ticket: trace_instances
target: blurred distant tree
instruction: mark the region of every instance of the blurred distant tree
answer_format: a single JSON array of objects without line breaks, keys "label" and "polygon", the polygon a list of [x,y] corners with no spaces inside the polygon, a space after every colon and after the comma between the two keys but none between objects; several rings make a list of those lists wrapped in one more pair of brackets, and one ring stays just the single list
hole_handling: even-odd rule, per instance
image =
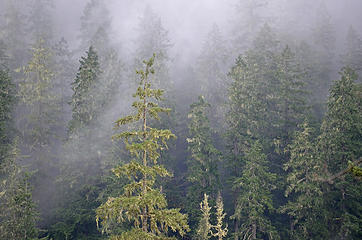
[{"label": "blurred distant tree", "polygon": [[16,68],[25,64],[28,56],[27,49],[28,39],[25,37],[27,34],[26,14],[24,10],[21,6],[24,3],[20,0],[4,0],[3,3],[4,9],[4,13],[2,16],[3,21],[0,22],[1,29],[0,31],[0,35],[6,46],[6,55],[8,55],[9,59],[8,67],[12,70]]},{"label": "blurred distant tree", "polygon": [[169,72],[169,61],[170,63],[169,52],[171,45],[169,38],[167,30],[165,30],[163,26],[160,17],[150,8],[152,7],[147,6],[144,11],[143,16],[141,17],[137,28],[138,34],[136,39],[135,62],[136,69],[137,68],[141,67],[143,59],[147,59],[151,57],[155,52],[156,56],[156,59],[154,67],[155,68],[154,85],[157,87],[161,87],[165,89],[169,92],[172,88],[173,83],[170,81]]},{"label": "blurred distant tree", "polygon": [[356,71],[359,75],[362,74],[362,41],[360,37],[356,31],[351,25],[350,27],[347,34],[346,41],[346,45],[344,54],[342,57],[342,61],[345,66],[348,66]]},{"label": "blurred distant tree", "polygon": [[226,46],[226,42],[223,38],[217,25],[215,23],[208,34],[203,46],[196,65],[196,73],[201,85],[201,91],[202,93],[214,108],[211,109],[212,113],[212,121],[216,121],[218,126],[222,126],[224,116],[227,91],[227,86],[228,82],[227,73],[230,61],[230,55]]},{"label": "blurred distant tree", "polygon": [[53,43],[54,32],[53,31],[53,21],[52,17],[53,15],[52,11],[54,6],[53,0],[31,0],[28,2],[29,10],[27,21],[28,29],[30,34],[30,38],[32,42],[39,41],[41,38],[44,42],[44,46],[50,47]]},{"label": "blurred distant tree", "polygon": [[336,37],[335,27],[331,19],[330,15],[326,6],[323,0],[320,5],[316,10],[315,17],[316,15],[315,27],[312,33],[312,37],[314,44],[314,57],[316,60],[312,73],[311,71],[313,83],[312,81],[313,86],[311,88],[312,92],[312,96],[314,99],[316,110],[316,115],[322,116],[325,110],[325,102],[327,99],[328,94],[328,90],[332,83],[332,78],[335,73],[333,72],[335,61]]},{"label": "blurred distant tree", "polygon": [[[162,130],[150,127],[147,122],[151,118],[159,119],[158,113],[169,112],[170,109],[159,107],[156,101],[161,100],[163,94],[163,90],[157,89],[151,89],[151,81],[150,77],[155,71],[153,67],[155,56],[144,62],[146,69],[137,71],[141,79],[138,89],[134,96],[140,98],[132,104],[136,111],[134,115],[127,116],[116,121],[117,126],[133,123],[140,128],[133,131],[126,131],[115,135],[114,138],[119,139],[124,139],[127,148],[130,153],[141,161],[133,160],[129,163],[120,166],[113,169],[113,172],[119,177],[123,175],[127,176],[130,182],[124,186],[124,192],[121,196],[114,198],[109,198],[107,202],[101,205],[97,210],[97,223],[100,219],[103,229],[103,233],[109,231],[114,222],[128,222],[133,225],[132,229],[124,232],[118,235],[112,235],[110,239],[175,239],[166,235],[169,229],[182,235],[189,230],[187,223],[187,216],[179,212],[179,209],[167,209],[167,203],[165,197],[160,189],[154,188],[156,177],[164,177],[172,175],[165,168],[156,163],[160,156],[159,150],[167,148],[166,140],[175,137],[170,130],[164,129]],[[151,101],[152,97],[155,101]]]},{"label": "blurred distant tree", "polygon": [[238,56],[240,54],[250,47],[251,47],[253,40],[262,26],[265,21],[266,23],[265,17],[260,13],[268,4],[266,0],[239,0],[235,8],[236,12],[235,22],[233,28],[233,39],[232,46],[234,57]]},{"label": "blurred distant tree", "polygon": [[105,49],[109,47],[110,21],[110,15],[108,10],[103,0],[89,0],[86,5],[83,11],[83,15],[81,17],[81,24],[80,35],[79,37],[81,42],[80,51],[85,51],[91,44],[102,58],[105,55],[107,50]]}]

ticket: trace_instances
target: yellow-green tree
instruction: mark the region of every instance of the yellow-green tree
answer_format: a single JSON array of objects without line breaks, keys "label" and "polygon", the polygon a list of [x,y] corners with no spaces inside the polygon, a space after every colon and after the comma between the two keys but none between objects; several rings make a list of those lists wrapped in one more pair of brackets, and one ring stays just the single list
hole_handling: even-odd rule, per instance
[{"label": "yellow-green tree", "polygon": [[127,124],[133,124],[136,128],[132,131],[126,131],[113,136],[114,139],[124,139],[127,150],[136,158],[128,163],[113,169],[114,174],[119,177],[124,174],[129,179],[129,183],[124,186],[124,191],[121,196],[114,198],[109,198],[107,202],[101,205],[97,210],[97,224],[101,219],[102,231],[106,232],[110,231],[113,224],[127,222],[134,226],[129,230],[117,235],[112,235],[111,239],[121,240],[143,239],[148,240],[175,239],[168,236],[168,231],[178,232],[180,235],[184,235],[189,229],[187,222],[187,215],[181,214],[179,209],[167,209],[167,202],[163,194],[160,189],[154,187],[156,178],[170,176],[172,175],[162,166],[156,163],[160,156],[160,151],[168,147],[166,141],[176,136],[170,130],[153,128],[148,125],[149,118],[159,119],[159,113],[167,112],[171,109],[159,107],[157,102],[162,100],[163,90],[151,88],[150,78],[155,72],[153,67],[155,55],[147,61],[144,61],[145,69],[137,71],[137,75],[140,76],[140,83],[134,97],[138,99],[132,105],[135,109],[135,114],[118,119],[116,122],[117,127]]}]

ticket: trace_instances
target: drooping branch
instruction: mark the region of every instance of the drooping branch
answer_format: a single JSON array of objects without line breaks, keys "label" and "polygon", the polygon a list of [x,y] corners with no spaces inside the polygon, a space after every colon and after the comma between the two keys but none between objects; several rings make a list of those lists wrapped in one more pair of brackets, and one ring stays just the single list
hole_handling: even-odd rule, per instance
[{"label": "drooping branch", "polygon": [[359,158],[359,159],[354,162],[353,162],[345,169],[327,178],[317,178],[317,181],[326,182],[330,184],[333,184],[335,179],[340,178],[346,174],[350,172],[353,172],[353,169],[357,166],[362,162],[362,157]]}]

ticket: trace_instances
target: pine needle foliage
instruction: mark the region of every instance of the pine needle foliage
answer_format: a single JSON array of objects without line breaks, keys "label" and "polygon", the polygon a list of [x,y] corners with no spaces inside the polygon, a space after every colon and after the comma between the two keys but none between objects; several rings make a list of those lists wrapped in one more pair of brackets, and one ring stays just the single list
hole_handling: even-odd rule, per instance
[{"label": "pine needle foliage", "polygon": [[119,177],[125,176],[129,179],[129,183],[124,186],[124,192],[121,196],[114,198],[109,198],[107,202],[101,205],[97,210],[97,215],[96,220],[98,225],[101,219],[102,232],[108,232],[111,226],[114,222],[121,223],[130,223],[134,227],[116,236],[111,236],[111,239],[118,240],[143,239],[148,240],[175,239],[167,236],[170,229],[174,232],[178,232],[182,237],[189,229],[187,222],[187,215],[181,214],[179,209],[167,209],[167,202],[163,194],[160,189],[154,187],[156,178],[159,177],[165,177],[173,175],[162,166],[156,163],[160,156],[160,150],[167,149],[167,140],[176,137],[169,129],[158,129],[150,127],[147,123],[150,118],[160,119],[158,113],[167,113],[171,109],[159,107],[157,101],[162,100],[163,90],[151,88],[150,78],[155,72],[153,67],[155,58],[155,55],[148,60],[143,62],[145,67],[143,70],[138,70],[137,73],[141,80],[136,92],[133,96],[138,99],[131,105],[136,109],[135,114],[118,119],[116,122],[117,127],[132,123],[137,126],[135,130],[122,132],[113,136],[114,139],[123,139],[125,143],[126,148],[135,159],[126,164],[113,169],[114,174]]}]

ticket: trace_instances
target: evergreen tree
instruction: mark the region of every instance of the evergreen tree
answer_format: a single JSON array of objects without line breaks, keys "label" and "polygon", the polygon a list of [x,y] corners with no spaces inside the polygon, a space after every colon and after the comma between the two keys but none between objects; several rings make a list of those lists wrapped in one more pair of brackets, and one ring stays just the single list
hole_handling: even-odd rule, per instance
[{"label": "evergreen tree", "polygon": [[268,2],[264,0],[239,0],[236,6],[236,13],[235,26],[233,26],[233,46],[232,46],[234,54],[239,54],[249,48],[252,44],[253,40],[262,26],[264,20],[260,13],[264,9]]},{"label": "evergreen tree", "polygon": [[305,117],[307,107],[306,104],[306,93],[304,89],[305,81],[305,74],[301,69],[295,58],[294,54],[287,45],[277,59],[277,67],[276,74],[278,81],[276,88],[277,95],[276,98],[276,110],[275,114],[279,119],[277,120],[278,124],[276,125],[280,133],[278,137],[280,141],[278,145],[283,150],[291,141],[292,137],[297,125],[301,123]]},{"label": "evergreen tree", "polygon": [[[187,223],[187,216],[180,213],[178,209],[167,209],[167,202],[161,190],[153,187],[157,176],[164,177],[172,175],[162,166],[156,163],[160,155],[159,151],[167,147],[166,141],[176,136],[166,129],[161,130],[148,126],[149,117],[159,119],[158,113],[169,112],[170,109],[159,107],[156,101],[162,98],[163,90],[157,89],[151,89],[150,79],[150,74],[154,74],[153,63],[154,65],[155,55],[150,60],[144,61],[145,69],[137,71],[141,79],[140,84],[134,96],[140,98],[131,105],[136,109],[136,114],[127,116],[116,121],[117,127],[129,123],[140,123],[140,130],[122,132],[113,137],[117,139],[124,139],[126,146],[130,153],[141,160],[141,162],[134,160],[112,170],[119,177],[122,175],[128,176],[130,183],[124,186],[124,192],[121,196],[114,198],[109,198],[107,202],[101,205],[97,210],[97,223],[101,218],[103,231],[108,231],[113,221],[120,222],[128,222],[133,225],[132,229],[124,232],[119,235],[113,235],[112,239],[174,239],[166,236],[169,229],[182,235],[189,230]],[[156,100],[152,102],[152,98]]]},{"label": "evergreen tree", "polygon": [[200,202],[201,218],[199,222],[198,228],[196,234],[196,236],[197,240],[206,240],[210,239],[212,235],[212,231],[211,230],[212,226],[210,222],[210,213],[211,207],[209,207],[208,200],[208,195],[206,194],[204,194],[204,199]]},{"label": "evergreen tree", "polygon": [[217,197],[216,204],[216,218],[217,222],[216,225],[212,226],[213,230],[212,236],[217,237],[218,240],[221,240],[225,238],[228,232],[228,225],[226,224],[225,228],[224,225],[224,219],[226,215],[226,213],[224,213],[223,201],[221,195],[221,193],[219,192]]},{"label": "evergreen tree", "polygon": [[[348,168],[349,164],[360,158],[362,154],[361,150],[362,128],[361,99],[360,89],[355,82],[359,76],[350,68],[343,68],[341,74],[341,79],[335,82],[330,92],[330,96],[328,102],[328,109],[321,128],[321,134],[318,145],[319,156],[323,162],[323,171],[325,175],[332,176],[344,169]],[[328,224],[331,235],[328,237],[333,238],[336,233],[339,239],[357,239],[362,236],[360,228],[361,211],[360,202],[360,198],[362,190],[360,182],[350,174],[348,174],[332,181],[328,181],[330,185],[324,186],[325,198],[325,207],[328,214]],[[333,209],[329,208],[333,206]]]},{"label": "evergreen tree", "polygon": [[86,5],[83,11],[83,15],[81,17],[81,24],[80,35],[79,37],[81,42],[80,46],[80,50],[84,51],[91,45],[96,49],[98,54],[102,58],[108,54],[109,43],[110,25],[111,21],[109,17],[110,15],[108,10],[105,5],[104,1],[98,0],[89,0]]},{"label": "evergreen tree", "polygon": [[90,94],[93,86],[97,83],[100,72],[100,68],[98,60],[98,56],[91,45],[86,53],[87,56],[81,58],[80,62],[80,66],[75,79],[72,85],[73,94],[71,102],[72,112],[72,119],[69,125],[69,131],[72,132],[82,127],[89,125],[90,122],[96,118],[96,113],[95,108],[97,104],[96,100],[93,94]]},{"label": "evergreen tree", "polygon": [[25,12],[23,6],[23,2],[20,0],[6,0],[2,2],[4,11],[2,15],[3,21],[0,22],[1,29],[0,31],[0,35],[4,42],[6,46],[6,54],[9,58],[8,67],[12,70],[19,66],[25,65],[28,58],[28,54],[27,52],[29,41],[25,36],[27,36],[27,16]]},{"label": "evergreen tree", "polygon": [[296,133],[292,142],[286,149],[290,154],[290,158],[288,162],[284,164],[284,169],[288,174],[286,179],[287,183],[287,187],[285,194],[288,198],[288,203],[280,209],[291,217],[290,232],[290,238],[295,239],[322,239],[327,238],[325,234],[328,230],[325,222],[323,208],[323,199],[322,186],[320,181],[318,181],[318,177],[322,175],[322,164],[317,156],[316,145],[314,138],[313,130],[306,122],[301,125],[301,130]]},{"label": "evergreen tree", "polygon": [[27,20],[28,30],[30,34],[30,38],[33,42],[38,41],[42,39],[47,47],[49,47],[52,45],[53,37],[53,24],[52,17],[53,13],[51,12],[54,6],[53,0],[30,0],[29,3],[29,11]]},{"label": "evergreen tree", "polygon": [[29,174],[21,172],[21,169],[17,166],[16,161],[19,156],[19,151],[17,147],[17,143],[15,142],[11,149],[5,157],[5,161],[0,164],[0,234],[0,239],[29,240],[33,240],[37,239],[38,231],[36,227],[36,223],[38,216],[35,205],[32,199],[32,189],[29,182]]},{"label": "evergreen tree", "polygon": [[240,189],[234,214],[232,215],[232,219],[238,219],[241,223],[239,232],[235,232],[235,239],[239,239],[238,236],[248,239],[248,238],[255,239],[262,237],[269,237],[269,239],[275,239],[279,237],[271,222],[265,214],[273,210],[273,205],[271,191],[275,186],[276,175],[269,172],[267,165],[266,156],[262,151],[262,146],[257,140],[245,155],[245,160],[246,162],[240,177],[235,180],[233,188]]},{"label": "evergreen tree", "polygon": [[16,111],[21,117],[16,118],[16,125],[18,130],[21,135],[19,144],[22,154],[29,156],[26,160],[32,170],[38,171],[31,178],[32,182],[35,186],[33,194],[35,199],[39,200],[40,211],[43,217],[48,216],[52,210],[55,204],[54,195],[55,188],[53,184],[57,173],[55,151],[52,151],[57,137],[56,129],[58,128],[59,122],[59,96],[55,86],[55,78],[52,52],[46,45],[44,41],[40,39],[32,47],[32,56],[27,65],[17,70],[23,75],[23,79],[19,83],[18,99],[19,97],[19,104]]},{"label": "evergreen tree", "polygon": [[12,117],[12,114],[15,101],[15,87],[11,80],[9,73],[9,71],[5,65],[1,60],[6,57],[1,53],[1,47],[0,49],[0,163],[4,161],[4,157],[5,157],[8,150],[8,146],[11,142]]},{"label": "evergreen tree", "polygon": [[215,196],[219,189],[220,185],[218,169],[220,153],[214,146],[212,140],[211,131],[207,114],[210,106],[205,100],[203,96],[199,96],[198,101],[192,104],[188,117],[190,120],[189,127],[189,138],[186,139],[188,143],[188,150],[191,155],[188,164],[188,179],[192,184],[188,190],[188,202],[187,207],[190,218],[191,226],[196,224],[199,214],[195,212],[198,204],[202,199],[203,193],[209,196]]}]

